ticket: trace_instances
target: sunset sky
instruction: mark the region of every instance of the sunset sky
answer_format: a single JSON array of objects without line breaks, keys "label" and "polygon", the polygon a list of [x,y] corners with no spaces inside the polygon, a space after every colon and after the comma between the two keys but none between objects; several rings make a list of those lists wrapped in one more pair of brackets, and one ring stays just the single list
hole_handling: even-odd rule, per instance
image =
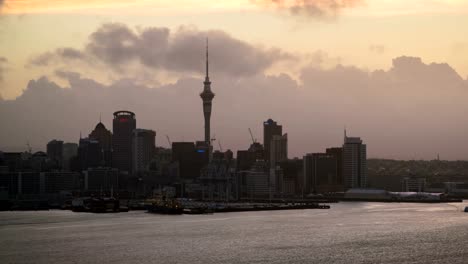
[{"label": "sunset sky", "polygon": [[175,141],[201,139],[203,131],[201,101],[197,94],[202,88],[204,40],[208,36],[210,43],[212,88],[216,95],[213,104],[213,131],[226,148],[245,149],[249,143],[248,127],[252,127],[260,140],[262,121],[270,117],[282,124],[289,135],[289,151],[291,158],[310,152],[322,152],[325,147],[341,144],[344,125],[352,135],[361,136],[368,145],[370,157],[432,159],[438,154],[447,159],[468,159],[468,0],[232,0],[217,1],[137,0],[100,0],[78,1],[56,0],[0,0],[0,121],[9,126],[0,132],[0,147],[21,148],[29,140],[36,149],[44,148],[45,143],[54,138],[75,142],[80,131],[90,133],[101,113],[107,127],[111,129],[112,111],[127,108],[136,112],[137,126],[157,130],[157,144],[166,145],[165,134],[169,134]]}]

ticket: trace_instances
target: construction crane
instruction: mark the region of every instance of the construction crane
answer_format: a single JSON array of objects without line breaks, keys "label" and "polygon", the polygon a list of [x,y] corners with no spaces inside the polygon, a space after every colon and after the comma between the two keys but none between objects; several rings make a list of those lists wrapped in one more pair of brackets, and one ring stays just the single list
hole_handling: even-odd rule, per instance
[{"label": "construction crane", "polygon": [[220,151],[223,152],[222,145],[221,146],[221,142],[222,141],[218,140],[218,143]]},{"label": "construction crane", "polygon": [[254,137],[252,132],[250,128],[248,128],[251,138],[254,144],[255,142],[256,144],[256,139]]},{"label": "construction crane", "polygon": [[172,144],[168,135],[166,135],[167,140],[169,144],[169,147],[172,147]]},{"label": "construction crane", "polygon": [[32,149],[30,144],[28,140],[26,144],[28,153],[32,153]]},{"label": "construction crane", "polygon": [[216,135],[214,134],[212,138],[211,138],[209,143],[211,144],[209,145],[213,145],[213,142],[216,141]]}]

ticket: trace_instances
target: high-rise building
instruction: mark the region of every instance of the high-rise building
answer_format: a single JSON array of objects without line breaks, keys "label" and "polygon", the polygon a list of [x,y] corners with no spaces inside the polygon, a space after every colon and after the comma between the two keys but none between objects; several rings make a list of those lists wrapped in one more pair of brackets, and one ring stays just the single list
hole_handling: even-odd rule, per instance
[{"label": "high-rise building", "polygon": [[327,148],[326,151],[327,154],[332,155],[336,158],[337,174],[336,180],[335,184],[340,185],[342,185],[341,189],[345,188],[344,187],[343,170],[343,148],[337,147],[333,148]]},{"label": "high-rise building", "polygon": [[367,167],[366,146],[363,142],[359,137],[347,137],[345,130],[344,142],[343,147],[343,176],[346,188],[363,188],[367,187]]},{"label": "high-rise building", "polygon": [[70,161],[71,163],[72,158],[76,157],[78,154],[78,144],[74,143],[65,143],[63,144],[62,159],[62,168],[65,170],[70,170],[71,166]]},{"label": "high-rise building", "polygon": [[264,143],[263,141],[265,155],[264,156],[267,161],[271,160],[270,159],[270,148],[272,137],[276,135],[281,137],[282,133],[282,127],[281,125],[277,125],[277,122],[276,122],[271,119],[266,120],[263,125],[264,135]]},{"label": "high-rise building", "polygon": [[136,123],[135,114],[129,111],[118,111],[114,113],[113,126],[112,149],[112,167],[117,168],[122,171],[130,172],[132,168],[132,135],[133,131],[136,127]]},{"label": "high-rise building", "polygon": [[101,166],[102,154],[101,148],[98,140],[87,138],[83,138],[79,140],[78,155],[79,167],[80,171],[87,170],[85,169]]},{"label": "high-rise building", "polygon": [[306,194],[309,193],[319,193],[330,192],[343,191],[337,187],[337,176],[338,172],[337,159],[334,155],[325,153],[312,153],[307,155],[303,157],[304,170],[303,168],[304,174],[305,187],[304,189]]},{"label": "high-rise building", "polygon": [[285,135],[274,135],[271,137],[270,146],[270,152],[269,154],[271,167],[276,166],[276,163],[281,162],[287,160],[288,156],[287,157],[288,145],[287,143],[288,139],[287,134],[283,134]]},{"label": "high-rise building", "polygon": [[51,140],[47,145],[47,154],[48,158],[54,162],[56,166],[61,167],[62,163],[63,155],[63,141],[59,140]]},{"label": "high-rise building", "polygon": [[202,98],[203,104],[203,108],[205,127],[205,135],[204,139],[207,144],[211,146],[210,125],[210,120],[212,108],[212,101],[215,95],[211,90],[211,82],[209,78],[209,74],[208,53],[208,42],[207,40],[206,53],[206,74],[204,84],[204,89],[202,93],[200,93],[200,97]]},{"label": "high-rise building", "polygon": [[99,122],[96,126],[94,130],[89,134],[89,138],[92,139],[96,140],[99,142],[102,154],[101,161],[102,165],[110,167],[112,162],[112,151],[111,153],[112,145],[112,134],[110,130],[106,129],[106,128],[102,122]]},{"label": "high-rise building", "polygon": [[132,148],[133,148],[132,155],[133,156],[132,163],[134,173],[148,171],[149,169],[149,165],[155,154],[155,142],[156,132],[152,130],[142,129],[136,129],[133,131]]},{"label": "high-rise building", "polygon": [[282,188],[281,187],[281,182],[282,182],[280,178],[281,174],[279,170],[278,163],[287,160],[287,134],[282,135],[284,136],[278,135],[274,135],[271,137],[270,146],[269,160],[270,170],[270,188],[276,192],[280,192]]}]

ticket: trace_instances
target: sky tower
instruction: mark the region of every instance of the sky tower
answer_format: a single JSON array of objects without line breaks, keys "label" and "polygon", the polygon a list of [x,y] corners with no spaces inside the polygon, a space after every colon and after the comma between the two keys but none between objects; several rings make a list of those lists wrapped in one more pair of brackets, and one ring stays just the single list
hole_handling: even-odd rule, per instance
[{"label": "sky tower", "polygon": [[202,93],[200,93],[200,97],[202,98],[203,104],[203,109],[205,125],[205,141],[209,146],[210,144],[210,121],[212,106],[212,101],[215,95],[211,90],[211,83],[209,77],[208,51],[208,38],[206,41],[206,74],[204,84],[204,89]]}]

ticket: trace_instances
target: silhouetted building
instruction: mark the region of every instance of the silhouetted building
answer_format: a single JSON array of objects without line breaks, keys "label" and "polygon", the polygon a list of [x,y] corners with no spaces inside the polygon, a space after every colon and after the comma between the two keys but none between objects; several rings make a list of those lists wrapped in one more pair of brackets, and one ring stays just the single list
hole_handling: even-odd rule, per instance
[{"label": "silhouetted building", "polygon": [[90,168],[101,166],[102,154],[101,148],[98,140],[87,138],[83,138],[79,140],[78,154],[79,170],[81,171]]},{"label": "silhouetted building", "polygon": [[341,189],[344,191],[344,187],[343,170],[343,148],[335,147],[337,148],[327,148],[326,151],[327,154],[332,155],[336,158],[337,166],[337,171],[336,184],[338,185],[342,185]]},{"label": "silhouetted building", "polygon": [[132,166],[132,135],[133,131],[136,127],[136,123],[135,114],[129,111],[118,111],[114,113],[113,126],[112,151],[112,167],[117,168],[123,171],[131,172]]},{"label": "silhouetted building", "polygon": [[402,187],[401,191],[404,192],[424,192],[426,188],[426,178],[424,177],[404,177],[401,182],[402,183]]},{"label": "silhouetted building", "polygon": [[248,150],[239,150],[238,149],[236,158],[237,164],[237,169],[238,171],[249,170],[256,160],[264,160],[264,150],[263,145],[257,142],[253,142],[250,146]]},{"label": "silhouetted building", "polygon": [[241,193],[244,198],[267,198],[271,195],[273,190],[271,190],[270,185],[270,178],[268,166],[266,162],[262,160],[258,160],[252,165],[251,169],[246,172],[242,177],[246,178],[241,180],[245,184]]},{"label": "silhouetted building", "polygon": [[109,166],[109,168],[112,164],[112,134],[110,130],[106,129],[105,125],[101,122],[99,122],[96,126],[94,130],[89,134],[89,139],[93,139],[98,141],[100,145],[102,155],[101,160],[101,165],[104,166]]},{"label": "silhouetted building", "polygon": [[133,132],[133,140],[132,144],[133,148],[132,154],[133,158],[132,162],[133,166],[133,173],[149,171],[149,166],[151,161],[154,157],[155,153],[155,142],[156,132],[152,130],[140,129],[135,129]]},{"label": "silhouetted building", "polygon": [[62,155],[62,168],[65,170],[70,170],[72,166],[71,165],[72,158],[77,157],[78,153],[78,144],[74,143],[65,143],[63,144]]},{"label": "silhouetted building", "polygon": [[209,74],[208,53],[208,43],[207,41],[206,54],[206,74],[204,84],[204,89],[202,93],[200,93],[200,97],[202,98],[203,104],[203,109],[205,125],[205,142],[209,145],[211,145],[210,126],[210,120],[212,108],[212,101],[215,95],[211,90],[211,82],[209,78]]},{"label": "silhouetted building", "polygon": [[94,192],[103,192],[103,195],[109,195],[111,191],[115,190],[116,191],[119,187],[119,173],[118,169],[112,168],[103,168],[91,168],[83,172],[84,178],[84,190]]},{"label": "silhouetted building", "polygon": [[47,145],[47,155],[52,162],[57,166],[55,167],[61,168],[62,166],[63,152],[63,141],[57,140],[51,140]]},{"label": "silhouetted building", "polygon": [[303,159],[290,159],[283,161],[279,163],[279,167],[281,170],[281,177],[282,183],[281,183],[279,192],[280,192],[282,196],[298,196],[302,197],[304,185],[303,182]]},{"label": "silhouetted building", "polygon": [[308,154],[303,158],[304,168],[305,193],[321,193],[342,191],[337,184],[338,166],[337,159],[334,155],[330,154],[322,153],[311,153],[313,154]]},{"label": "silhouetted building", "polygon": [[200,175],[201,168],[207,164],[207,159],[208,155],[207,152],[206,143],[203,147],[199,146],[197,148],[193,142],[172,142],[172,161],[179,163],[179,177],[183,179],[197,179]]},{"label": "silhouetted building", "polygon": [[263,125],[264,135],[264,143],[263,141],[265,155],[264,156],[267,161],[271,160],[270,159],[270,148],[272,139],[274,135],[281,136],[282,134],[282,127],[281,125],[277,125],[277,123],[271,119],[266,120]]},{"label": "silhouetted building", "polygon": [[284,136],[277,135],[273,135],[271,138],[270,149],[270,163],[275,165],[278,161],[279,162],[287,160],[288,144],[287,145],[288,139],[287,134],[282,135]]},{"label": "silhouetted building", "polygon": [[366,146],[359,137],[347,137],[345,132],[344,142],[343,149],[343,175],[345,183],[345,188],[363,188],[367,187],[367,167]]}]

